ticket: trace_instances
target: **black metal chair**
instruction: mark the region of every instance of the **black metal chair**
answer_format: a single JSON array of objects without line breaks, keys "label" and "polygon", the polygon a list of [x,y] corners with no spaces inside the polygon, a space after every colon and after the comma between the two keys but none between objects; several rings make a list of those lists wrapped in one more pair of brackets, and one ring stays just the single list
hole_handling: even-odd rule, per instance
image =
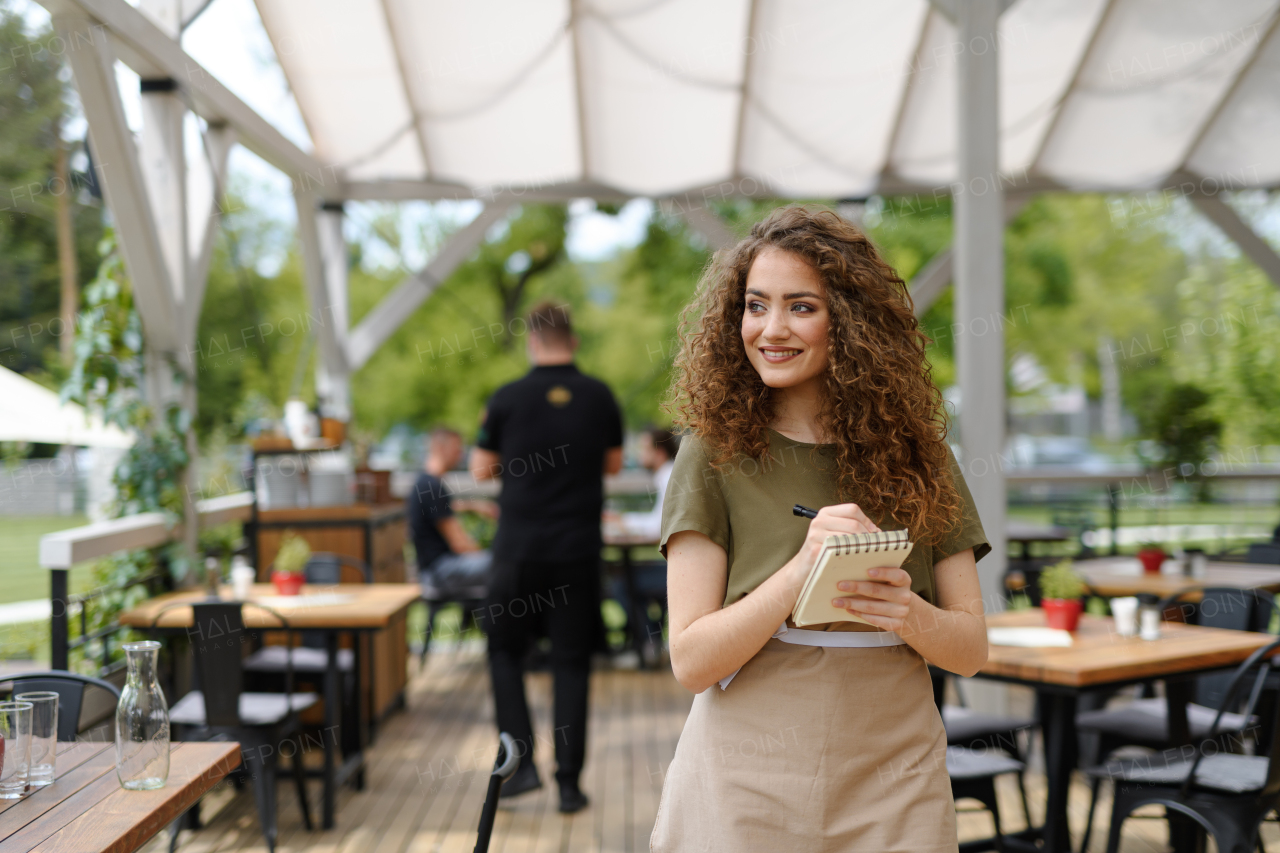
[{"label": "black metal chair", "polygon": [[[300,734],[299,712],[319,702],[317,693],[293,693],[293,668],[286,657],[285,688],[282,693],[244,692],[243,687],[242,647],[256,635],[245,628],[242,607],[250,606],[270,614],[279,624],[292,640],[293,632],[287,620],[280,613],[257,604],[234,602],[204,602],[192,604],[174,603],[160,610],[152,624],[153,629],[165,612],[176,607],[191,606],[194,618],[189,634],[198,689],[190,692],[170,707],[170,721],[181,730],[181,740],[208,741],[224,740],[240,742],[244,771],[250,776],[264,836],[269,851],[274,851],[277,837],[275,770],[283,745]],[[306,771],[303,759],[303,743],[296,741],[290,762],[305,827],[310,831],[312,824],[306,793]],[[172,826],[171,851],[176,845],[177,835],[183,823],[196,823],[196,805]],[[328,748],[321,738],[321,748]]]},{"label": "black metal chair", "polygon": [[[1122,747],[1136,746],[1158,751],[1171,748],[1166,699],[1157,697],[1137,698],[1123,707],[1081,711],[1076,717],[1078,730],[1096,737],[1096,746],[1085,760],[1085,764],[1100,764]],[[1188,623],[1230,630],[1266,631],[1277,605],[1271,595],[1263,591],[1223,587],[1190,587],[1171,595],[1157,605],[1162,613],[1179,607]],[[1187,704],[1187,719],[1191,737],[1196,740],[1208,737],[1215,720],[1221,715],[1222,732],[1239,733],[1251,724],[1249,716],[1228,712],[1219,714],[1227,688],[1233,677],[1229,672],[1200,676],[1196,681],[1193,703]],[[1089,841],[1102,777],[1094,776],[1090,778],[1091,799],[1082,847],[1086,849]],[[1202,594],[1201,600],[1193,604],[1184,600],[1195,591]]]},{"label": "black metal chair", "polygon": [[1280,639],[1254,652],[1232,675],[1223,704],[1204,737],[1197,739],[1192,755],[1185,755],[1182,750],[1171,750],[1141,759],[1109,762],[1086,771],[1092,778],[1113,780],[1115,792],[1106,853],[1117,853],[1123,822],[1136,808],[1155,803],[1192,820],[1199,830],[1212,836],[1220,853],[1250,853],[1259,848],[1259,827],[1266,815],[1280,803],[1280,739],[1274,736],[1280,712],[1280,704],[1275,704],[1262,728],[1271,745],[1267,756],[1223,752],[1221,737],[1235,736],[1225,724],[1226,708],[1237,702],[1248,689],[1241,717],[1252,717],[1269,676],[1276,668],[1270,656],[1280,648]]},{"label": "black metal chair", "polygon": [[[1025,766],[1030,740],[1030,731],[1038,725],[1035,718],[986,714],[968,708],[960,683],[952,681],[961,705],[949,705],[944,702],[946,684],[952,677],[940,670],[930,669],[934,684],[935,701],[942,717],[949,747],[958,747],[979,755],[990,755],[994,758],[1003,758],[1003,752],[1021,766]],[[1023,776],[1019,769],[1017,779],[1026,825],[1032,826]],[[1027,745],[1023,745],[1022,735],[1026,733]],[[1015,770],[1001,770],[996,775]]]},{"label": "black metal chair", "polygon": [[977,800],[992,814],[995,828],[995,835],[992,841],[996,850],[1004,851],[1004,834],[1002,829],[994,781],[997,776],[1009,773],[1017,774],[1021,786],[1021,777],[1025,764],[1000,753],[949,745],[946,752],[946,765],[951,784],[954,800],[965,798]]},{"label": "black metal chair", "polygon": [[1246,562],[1257,564],[1280,564],[1280,541],[1258,543],[1249,543]]},{"label": "black metal chair", "polygon": [[[323,632],[300,631],[301,643],[296,646],[274,645],[265,646],[253,652],[244,662],[244,669],[247,673],[282,675],[289,663],[297,675],[323,675],[327,668],[326,636]],[[372,583],[372,575],[369,566],[361,560],[342,554],[327,552],[314,552],[304,568],[305,583],[317,585],[334,585],[345,582]],[[338,668],[348,680],[354,671],[354,649],[339,649],[337,656]],[[343,694],[353,698],[355,690],[346,690]]]},{"label": "black metal chair", "polygon": [[[121,695],[120,689],[115,685],[101,679],[64,671],[46,671],[19,674],[0,677],[0,684],[12,683],[12,693],[44,691],[58,693],[58,717],[57,740],[63,742],[75,742],[83,732],[95,728],[110,716]],[[110,695],[110,709],[86,721],[82,721],[82,711],[85,707],[84,697],[90,688],[101,690]]]},{"label": "black metal chair", "polygon": [[422,590],[421,601],[425,604],[427,611],[419,660],[420,668],[424,667],[438,616],[443,609],[452,604],[459,604],[462,610],[461,631],[475,624],[474,612],[483,607],[488,595],[487,586],[483,584],[447,591],[438,586],[431,577],[419,574],[419,582]]}]

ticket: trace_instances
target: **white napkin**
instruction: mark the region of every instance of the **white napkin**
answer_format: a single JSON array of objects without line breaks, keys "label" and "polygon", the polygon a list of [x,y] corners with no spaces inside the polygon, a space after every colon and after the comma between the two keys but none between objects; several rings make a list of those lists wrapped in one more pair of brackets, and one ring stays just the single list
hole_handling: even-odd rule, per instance
[{"label": "white napkin", "polygon": [[989,643],[993,645],[1025,647],[1069,647],[1074,643],[1070,632],[1043,627],[991,627],[987,629]]}]

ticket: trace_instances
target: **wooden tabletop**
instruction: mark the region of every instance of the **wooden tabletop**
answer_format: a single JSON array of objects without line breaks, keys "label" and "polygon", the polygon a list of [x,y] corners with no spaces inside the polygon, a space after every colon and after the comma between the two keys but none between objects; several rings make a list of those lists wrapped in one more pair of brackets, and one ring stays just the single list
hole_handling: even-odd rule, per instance
[{"label": "wooden tabletop", "polygon": [[239,743],[172,743],[170,772],[166,786],[154,791],[123,790],[116,775],[114,743],[59,743],[56,782],[17,800],[0,800],[0,849],[6,853],[73,853],[133,853],[196,802],[241,762]]},{"label": "wooden tabletop", "polygon": [[[1154,641],[1120,637],[1114,633],[1112,619],[1083,615],[1072,647],[1030,648],[990,645],[987,662],[978,675],[1015,680],[1035,685],[1056,685],[1077,688],[1163,677],[1235,665],[1246,659],[1254,650],[1278,638],[1266,634],[1202,627],[1170,622],[1162,622],[1162,637]],[[1010,627],[1047,626],[1043,610],[1031,609],[987,615],[987,627]]]},{"label": "wooden tabletop", "polygon": [[1280,565],[1209,562],[1205,578],[1192,578],[1172,570],[1178,565],[1170,559],[1164,564],[1171,572],[1145,574],[1138,559],[1130,557],[1106,557],[1090,560],[1076,561],[1075,567],[1097,593],[1107,597],[1135,595],[1139,593],[1150,593],[1164,597],[1186,588],[1202,586],[1240,588],[1245,589],[1259,588],[1274,592],[1280,591]]},{"label": "wooden tabletop", "polygon": [[[305,585],[295,606],[282,606],[272,599],[278,596],[272,584],[254,584],[249,601],[259,600],[281,613],[294,629],[374,629],[387,627],[392,618],[421,598],[421,587],[417,584],[372,583],[367,584]],[[158,614],[164,607],[177,602],[198,602],[205,599],[203,590],[189,590],[155,597],[120,615],[120,624],[142,629],[150,627]],[[188,607],[176,607],[164,613],[157,628],[183,628],[192,625],[192,610]],[[246,628],[277,628],[280,622],[259,608],[248,606],[242,610]],[[231,587],[221,587],[221,598],[232,601]],[[349,601],[333,604],[334,596],[352,596]],[[308,596],[315,596],[315,605],[306,603]]]}]

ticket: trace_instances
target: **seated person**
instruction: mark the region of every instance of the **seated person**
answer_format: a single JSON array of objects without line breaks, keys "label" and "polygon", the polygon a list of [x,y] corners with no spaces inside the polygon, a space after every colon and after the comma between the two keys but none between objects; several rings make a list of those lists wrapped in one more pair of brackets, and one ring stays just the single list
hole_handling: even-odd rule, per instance
[{"label": "seated person", "polygon": [[661,524],[664,497],[678,447],[678,438],[667,429],[651,426],[640,435],[639,453],[642,466],[653,473],[656,498],[654,507],[649,512],[630,512],[621,514],[623,526],[628,534],[652,537],[655,542],[660,538]]},{"label": "seated person", "polygon": [[[636,562],[632,567],[633,581],[638,600],[633,609],[625,582],[621,578],[615,581],[612,592],[630,619],[635,619],[642,632],[636,639],[640,644],[639,650],[647,664],[656,661],[657,650],[662,647],[662,622],[649,614],[649,602],[657,602],[664,612],[666,608],[666,563],[662,560]],[[640,461],[645,468],[653,472],[656,497],[654,508],[647,512],[630,512],[621,514],[622,525],[627,534],[652,538],[655,543],[660,537],[664,497],[678,447],[678,438],[665,428],[649,427],[640,437]]]},{"label": "seated person", "polygon": [[490,551],[482,549],[461,525],[454,511],[473,511],[496,518],[497,506],[489,501],[453,501],[441,477],[457,465],[464,453],[460,434],[442,426],[429,434],[427,456],[424,469],[407,498],[406,514],[411,536],[416,549],[420,583],[424,589],[441,597],[472,596],[471,591],[486,587],[492,557]]}]

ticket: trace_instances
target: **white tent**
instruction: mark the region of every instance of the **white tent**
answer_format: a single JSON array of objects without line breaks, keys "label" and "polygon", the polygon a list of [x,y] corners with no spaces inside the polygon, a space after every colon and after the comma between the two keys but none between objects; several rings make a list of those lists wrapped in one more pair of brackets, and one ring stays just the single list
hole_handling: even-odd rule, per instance
[{"label": "white tent", "polygon": [[113,425],[105,425],[99,416],[89,416],[80,405],[61,402],[57,394],[5,368],[0,367],[0,442],[24,442],[110,448],[129,448],[133,443],[133,437]]},{"label": "white tent", "polygon": [[587,186],[624,195],[713,194],[839,198],[883,192],[944,190],[958,178],[957,54],[999,49],[1000,171],[1012,187],[1135,190],[1202,180],[1235,188],[1280,185],[1280,38],[1275,0],[1017,0],[1000,16],[998,26],[967,45],[942,3],[906,0],[564,0],[460,3],[443,0],[255,0],[322,162],[337,166],[343,197],[429,196],[526,190],[538,194],[582,194]]}]

